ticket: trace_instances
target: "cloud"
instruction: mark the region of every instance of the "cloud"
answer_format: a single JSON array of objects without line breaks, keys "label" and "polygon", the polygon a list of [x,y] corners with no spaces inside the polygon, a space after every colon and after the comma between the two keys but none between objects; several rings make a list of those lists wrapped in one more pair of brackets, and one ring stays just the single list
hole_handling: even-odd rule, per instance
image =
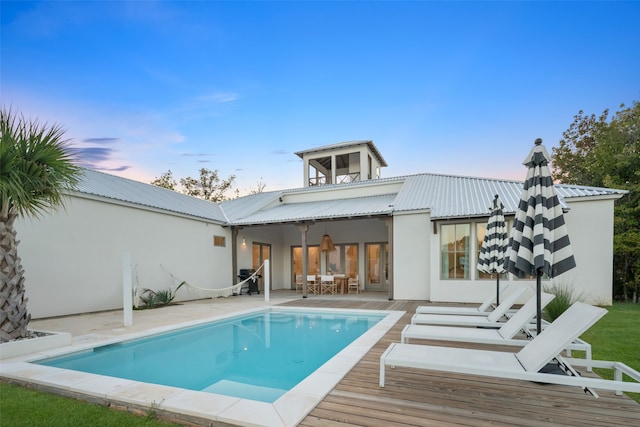
[{"label": "cloud", "polygon": [[186,157],[203,157],[214,156],[214,154],[210,153],[196,153],[182,152],[184,153],[180,153],[179,156]]},{"label": "cloud", "polygon": [[83,139],[83,141],[81,142],[87,143],[106,144],[110,144],[119,142],[122,140],[119,138],[105,137],[102,137],[98,138],[89,138]]},{"label": "cloud", "polygon": [[99,167],[93,168],[96,170],[111,172],[122,172],[128,170],[132,168],[131,166],[126,166],[124,165],[122,166],[110,168],[104,167]]},{"label": "cloud", "polygon": [[236,101],[239,97],[238,93],[230,92],[215,92],[207,94],[198,96],[193,99],[200,102],[220,103],[226,103]]},{"label": "cloud", "polygon": [[104,161],[108,160],[111,158],[115,151],[114,149],[102,147],[76,147],[74,150],[76,154],[79,158],[82,163],[93,164]]},{"label": "cloud", "polygon": [[[95,170],[110,172],[121,172],[131,169],[130,165],[114,165],[106,166],[105,163],[114,163],[118,153],[118,150],[114,148],[95,146],[75,146],[73,150],[78,159],[81,166]],[[115,144],[121,142],[120,138],[104,137],[86,138],[82,140],[82,144]]]}]

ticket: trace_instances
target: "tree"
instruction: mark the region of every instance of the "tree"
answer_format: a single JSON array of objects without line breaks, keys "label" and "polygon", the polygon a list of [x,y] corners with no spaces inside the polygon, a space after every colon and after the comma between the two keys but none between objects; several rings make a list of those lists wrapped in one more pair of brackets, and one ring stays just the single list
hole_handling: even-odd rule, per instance
[{"label": "tree", "polygon": [[257,181],[256,186],[256,188],[249,187],[249,194],[258,194],[263,193],[267,185],[262,181],[262,177]]},{"label": "tree", "polygon": [[80,177],[80,169],[75,163],[75,156],[68,146],[69,140],[64,140],[64,130],[58,125],[40,125],[37,120],[27,120],[22,116],[18,117],[10,110],[3,108],[0,113],[0,343],[29,336],[27,328],[30,318],[26,305],[28,300],[25,296],[25,276],[17,250],[18,242],[14,223],[17,217],[39,217],[51,210],[63,205],[64,192],[74,189]]},{"label": "tree", "polygon": [[586,116],[580,111],[567,131],[564,132],[558,148],[553,149],[554,176],[563,183],[610,187],[627,190],[628,194],[617,201],[615,207],[614,256],[614,296],[626,300],[630,299],[637,303],[640,295],[640,102],[634,101],[632,107],[620,106],[621,110],[607,122],[607,109],[598,119],[594,115]]},{"label": "tree", "polygon": [[173,177],[171,169],[150,183],[154,185],[196,197],[215,202],[220,202],[228,198],[224,195],[232,186],[235,179],[234,175],[229,176],[227,180],[221,180],[217,170],[211,170],[204,168],[200,168],[200,176],[198,179],[190,177],[180,179],[180,187]]},{"label": "tree", "polygon": [[167,189],[175,191],[177,186],[177,183],[173,177],[171,169],[166,172],[161,175],[161,176],[156,178],[155,180],[151,181],[151,184],[157,186]]},{"label": "tree", "polygon": [[594,173],[597,144],[596,140],[599,130],[607,126],[608,110],[605,110],[598,119],[594,114],[586,117],[581,109],[567,130],[563,132],[563,138],[559,141],[559,148],[553,148],[553,171],[555,179],[563,183],[602,186],[602,179]]},{"label": "tree", "polygon": [[226,199],[224,193],[231,188],[235,179],[235,175],[231,175],[227,180],[221,180],[218,175],[218,171],[201,168],[199,180],[189,177],[180,179],[180,182],[186,194],[215,202],[220,202]]}]

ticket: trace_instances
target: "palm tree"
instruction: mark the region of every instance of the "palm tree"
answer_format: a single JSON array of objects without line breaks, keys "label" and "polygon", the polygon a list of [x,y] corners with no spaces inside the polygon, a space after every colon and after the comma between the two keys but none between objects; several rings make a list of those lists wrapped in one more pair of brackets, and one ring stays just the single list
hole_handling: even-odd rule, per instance
[{"label": "palm tree", "polygon": [[75,156],[69,147],[69,139],[63,139],[65,131],[58,125],[40,125],[37,120],[26,120],[21,114],[18,118],[10,109],[3,108],[0,112],[0,342],[4,342],[28,337],[27,325],[31,319],[26,307],[24,270],[17,252],[18,242],[14,222],[18,216],[36,218],[63,205],[63,197],[67,191],[73,189],[79,180],[81,171],[75,161]]}]

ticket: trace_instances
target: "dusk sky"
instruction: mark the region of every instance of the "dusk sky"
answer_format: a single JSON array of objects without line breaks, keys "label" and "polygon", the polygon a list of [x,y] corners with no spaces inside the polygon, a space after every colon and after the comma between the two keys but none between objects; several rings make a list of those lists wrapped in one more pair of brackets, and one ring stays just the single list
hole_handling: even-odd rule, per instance
[{"label": "dusk sky", "polygon": [[551,153],[579,110],[596,115],[640,99],[640,2],[450,2],[296,1],[281,2],[135,1],[72,1],[34,2],[1,0],[0,103],[39,121],[63,125],[88,168],[147,182],[171,169],[175,178],[198,175],[201,167],[218,170],[222,179],[236,174],[236,187],[242,194],[264,182],[266,191],[302,186],[302,162],[293,152],[344,141],[373,140],[389,165],[381,170],[383,178],[424,172],[524,180],[526,172],[522,162],[539,136]]}]

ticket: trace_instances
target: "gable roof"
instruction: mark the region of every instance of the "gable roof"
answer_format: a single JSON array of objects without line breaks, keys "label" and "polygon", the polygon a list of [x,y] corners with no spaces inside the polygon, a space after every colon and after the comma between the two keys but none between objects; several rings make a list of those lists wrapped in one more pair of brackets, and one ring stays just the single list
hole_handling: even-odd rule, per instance
[{"label": "gable roof", "polygon": [[[432,219],[472,217],[486,217],[495,194],[499,195],[505,207],[504,215],[515,214],[524,183],[518,181],[433,174],[420,174],[398,177],[257,193],[217,204],[151,185],[90,170],[84,170],[84,179],[80,182],[77,192],[208,220],[225,225],[256,225],[337,219],[389,216],[398,213],[417,211],[429,211]],[[584,186],[555,184],[562,205],[567,207],[565,200],[574,200],[584,198],[618,198],[627,193],[623,190]]]}]

